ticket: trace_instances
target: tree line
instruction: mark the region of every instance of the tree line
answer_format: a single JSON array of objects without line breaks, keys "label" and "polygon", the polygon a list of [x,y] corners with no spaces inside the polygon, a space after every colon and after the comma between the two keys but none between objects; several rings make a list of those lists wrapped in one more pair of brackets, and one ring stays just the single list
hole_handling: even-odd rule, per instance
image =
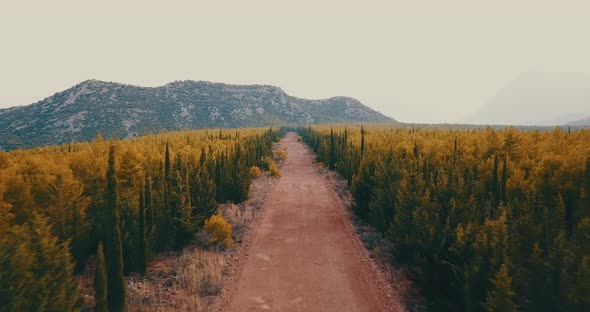
[{"label": "tree line", "polygon": [[348,180],[352,190],[355,214],[371,224],[394,243],[395,264],[406,269],[429,302],[430,308],[436,311],[588,311],[590,307],[590,184],[590,131],[520,131],[510,128],[503,130],[448,130],[372,127],[317,127],[298,127],[298,131],[317,154],[319,160]]},{"label": "tree line", "polygon": [[182,131],[121,141],[104,141],[100,135],[92,142],[88,142],[0,153],[0,310],[15,311],[75,311],[80,309],[82,301],[75,273],[84,269],[90,257],[96,254],[96,270],[95,279],[97,311],[123,311],[125,307],[125,286],[123,275],[136,272],[144,275],[148,261],[158,252],[182,248],[193,241],[195,234],[216,211],[218,203],[231,202],[238,203],[247,199],[251,180],[250,169],[253,165],[268,170],[265,158],[272,156],[272,143],[282,136],[283,129],[260,129]]}]

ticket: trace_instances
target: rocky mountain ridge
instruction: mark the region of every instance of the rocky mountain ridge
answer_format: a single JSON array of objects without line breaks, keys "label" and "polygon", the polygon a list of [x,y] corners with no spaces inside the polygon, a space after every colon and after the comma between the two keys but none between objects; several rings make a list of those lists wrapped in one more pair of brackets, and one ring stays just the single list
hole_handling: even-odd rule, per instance
[{"label": "rocky mountain ridge", "polygon": [[95,80],[87,80],[34,104],[0,109],[0,150],[4,150],[91,140],[100,131],[105,138],[130,138],[146,134],[185,129],[255,127],[289,124],[305,124],[355,122],[394,122],[394,120],[364,105],[355,99],[347,97],[335,97],[319,100],[310,100],[290,96],[278,87],[266,85],[233,85],[200,81],[177,81],[158,87],[142,87],[118,83]]}]

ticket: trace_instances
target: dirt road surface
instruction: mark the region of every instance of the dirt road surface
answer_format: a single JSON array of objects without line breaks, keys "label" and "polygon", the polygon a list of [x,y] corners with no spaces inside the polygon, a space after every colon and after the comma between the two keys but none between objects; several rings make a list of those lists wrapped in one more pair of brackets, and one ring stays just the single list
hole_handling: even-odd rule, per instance
[{"label": "dirt road surface", "polygon": [[312,155],[308,147],[297,140],[297,134],[290,133],[283,140],[288,156],[281,170],[282,176],[269,197],[258,225],[253,232],[240,273],[222,311],[391,311],[390,298],[384,295],[378,284],[365,252],[355,239],[352,227],[332,189],[312,162]]}]

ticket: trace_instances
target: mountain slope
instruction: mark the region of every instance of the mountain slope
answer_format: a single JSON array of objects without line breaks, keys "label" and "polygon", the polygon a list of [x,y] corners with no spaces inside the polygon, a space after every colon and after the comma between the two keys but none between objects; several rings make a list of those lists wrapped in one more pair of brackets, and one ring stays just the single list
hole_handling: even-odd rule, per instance
[{"label": "mountain slope", "polygon": [[572,121],[574,122],[570,122],[566,125],[571,126],[590,126],[590,117],[587,118],[578,120]]},{"label": "mountain slope", "polygon": [[365,106],[355,99],[344,97],[337,97],[321,100],[308,100],[290,96],[278,87],[255,85],[230,85],[219,83],[188,81],[178,81],[154,88],[142,87],[92,80],[88,80],[31,105],[0,110],[0,150],[91,140],[100,130],[106,138],[128,138],[150,133],[184,129],[209,128],[254,127],[287,124],[299,124],[349,122],[377,122],[394,120]]},{"label": "mountain slope", "polygon": [[498,92],[495,97],[484,106],[478,113],[462,121],[477,124],[527,125],[550,126],[561,125],[587,115],[590,111],[590,78],[581,74],[569,73],[547,73],[531,71],[520,76]]}]

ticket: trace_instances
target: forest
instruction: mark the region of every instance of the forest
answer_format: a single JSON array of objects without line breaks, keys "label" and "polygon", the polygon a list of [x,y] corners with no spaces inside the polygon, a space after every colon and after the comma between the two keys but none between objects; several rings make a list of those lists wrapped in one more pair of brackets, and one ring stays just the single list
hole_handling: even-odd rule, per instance
[{"label": "forest", "polygon": [[[376,229],[394,245],[393,266],[404,268],[434,311],[589,311],[590,304],[590,130],[520,131],[512,128],[483,130],[398,128],[373,125],[363,127],[334,125],[295,128],[316,153],[318,160],[347,180],[353,194],[355,215]],[[160,252],[181,249],[195,241],[195,234],[216,212],[218,203],[238,203],[247,199],[253,167],[273,171],[271,147],[288,129],[256,129],[185,131],[146,136],[130,140],[105,141],[100,135],[88,142],[0,153],[0,311],[79,311],[84,303],[76,276],[91,262],[95,263],[96,311],[125,311],[125,275],[145,273],[147,262]]]},{"label": "forest", "polygon": [[275,164],[270,160],[272,143],[282,137],[283,129],[259,129],[183,131],[146,136],[130,140],[105,141],[100,134],[91,142],[79,143],[0,153],[0,311],[79,311],[83,303],[76,274],[85,268],[91,257],[96,264],[95,286],[97,311],[125,311],[125,283],[122,276],[134,273],[145,274],[147,262],[159,251],[178,250],[193,242],[195,234],[216,213],[217,203],[239,203],[247,198],[251,180],[251,168],[255,166],[267,170]]},{"label": "forest", "polygon": [[504,129],[465,130],[369,127],[312,126],[297,128],[298,132],[317,154],[317,159],[349,181],[354,201],[353,209],[357,217],[371,224],[394,244],[394,265],[403,267],[423,294],[433,311],[589,311],[590,304],[590,130],[567,131],[557,128],[552,131],[521,131],[510,128]]}]

